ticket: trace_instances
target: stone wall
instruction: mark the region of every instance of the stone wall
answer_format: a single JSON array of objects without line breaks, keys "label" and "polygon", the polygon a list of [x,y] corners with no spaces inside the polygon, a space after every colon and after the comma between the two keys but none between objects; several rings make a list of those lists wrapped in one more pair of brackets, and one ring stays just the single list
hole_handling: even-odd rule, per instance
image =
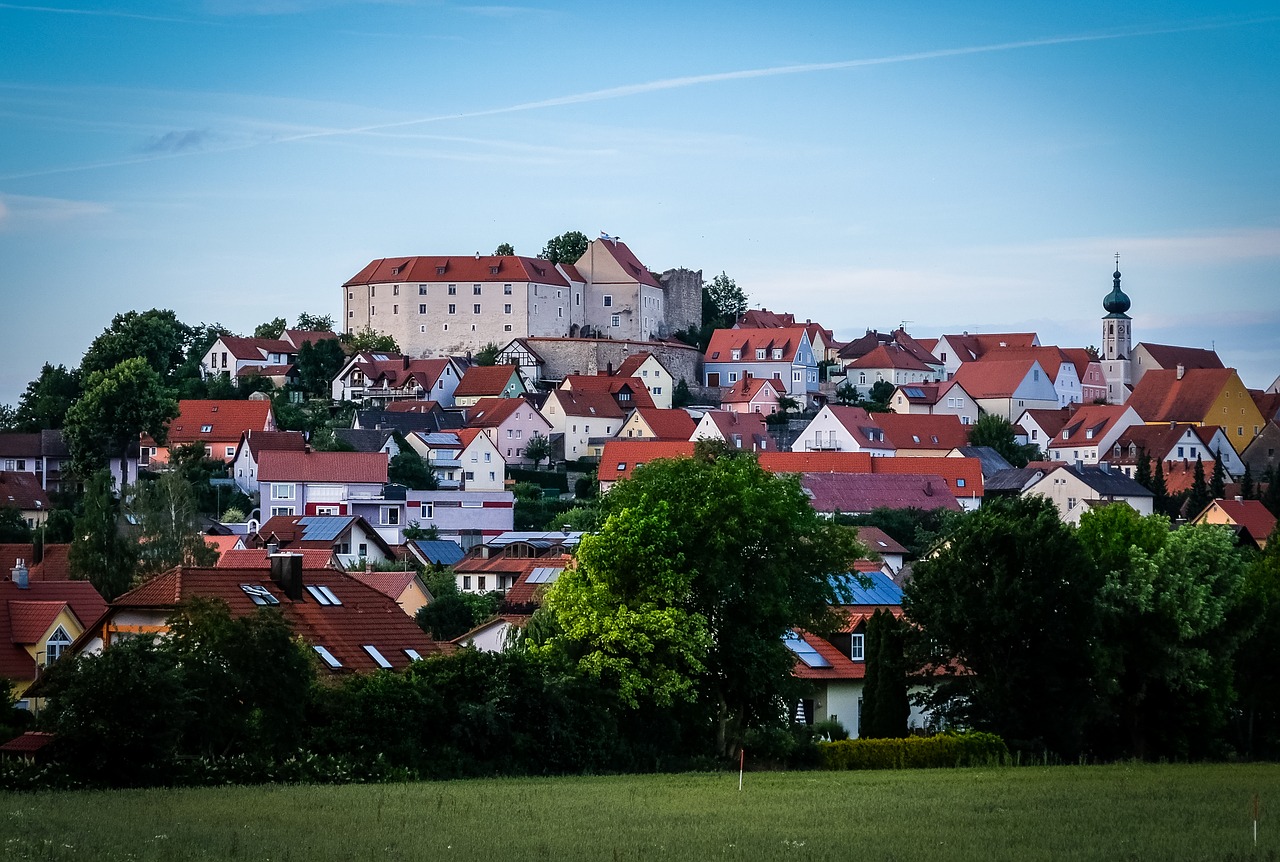
[{"label": "stone wall", "polygon": [[675,380],[684,379],[692,390],[701,382],[701,354],[695,347],[667,342],[650,342],[597,339],[547,338],[532,337],[526,340],[529,345],[543,360],[542,379],[558,381],[571,374],[593,375],[617,368],[631,355],[646,351],[655,355],[668,369]]},{"label": "stone wall", "polygon": [[[664,334],[669,336],[675,332],[682,331],[692,326],[700,330],[702,323],[702,272],[679,268],[667,270],[658,277],[659,283],[663,286],[665,295],[665,319],[668,329]],[[694,379],[689,379],[688,383],[693,384]]]}]

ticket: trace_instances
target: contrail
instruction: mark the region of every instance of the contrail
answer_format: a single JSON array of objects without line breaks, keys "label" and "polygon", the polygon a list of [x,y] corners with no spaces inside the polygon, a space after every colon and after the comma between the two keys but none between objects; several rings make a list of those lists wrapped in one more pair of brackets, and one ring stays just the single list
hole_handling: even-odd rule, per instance
[{"label": "contrail", "polygon": [[113,17],[169,23],[193,23],[185,19],[156,16],[112,10],[72,9],[66,8],[0,3],[0,9],[20,11],[89,16],[98,17]]},{"label": "contrail", "polygon": [[[1,181],[135,164],[162,159],[244,150],[267,145],[375,132],[418,125],[507,114],[630,97],[643,94],[731,81],[804,74],[913,62],[1051,46],[1163,35],[1237,27],[1280,20],[1280,15],[1235,21],[1209,21],[1178,26],[1071,35],[901,54],[882,57],[777,66],[670,78],[591,91],[476,111],[428,116],[392,122],[292,134],[234,146],[39,170],[0,176]],[[0,3],[0,8],[33,8],[12,6]]]}]

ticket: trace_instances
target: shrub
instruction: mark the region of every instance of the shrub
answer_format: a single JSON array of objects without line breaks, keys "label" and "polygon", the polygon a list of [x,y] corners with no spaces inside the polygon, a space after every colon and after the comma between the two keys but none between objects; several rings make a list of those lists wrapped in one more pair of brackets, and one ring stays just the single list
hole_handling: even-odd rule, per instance
[{"label": "shrub", "polygon": [[1009,762],[1009,752],[1003,740],[994,734],[973,732],[957,734],[946,733],[930,737],[912,737],[896,739],[861,739],[819,743],[823,767],[832,770],[918,768],[941,768],[975,766],[1000,765]]}]

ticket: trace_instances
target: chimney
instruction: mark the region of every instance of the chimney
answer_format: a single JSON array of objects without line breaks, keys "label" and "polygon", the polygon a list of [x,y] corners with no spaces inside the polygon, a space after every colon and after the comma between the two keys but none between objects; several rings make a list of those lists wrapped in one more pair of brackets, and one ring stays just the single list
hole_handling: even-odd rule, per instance
[{"label": "chimney", "polygon": [[17,559],[14,567],[11,573],[11,579],[19,589],[25,590],[29,588],[28,570],[23,559]]},{"label": "chimney", "polygon": [[609,376],[613,376],[614,373],[613,364],[611,361],[607,362],[606,375]]},{"label": "chimney", "polygon": [[1242,495],[1236,495],[1234,499],[1235,499],[1236,502],[1243,502],[1244,499]]},{"label": "chimney", "polygon": [[408,370],[410,366],[410,357],[406,354],[402,359],[403,364],[402,367],[404,370]]},{"label": "chimney", "polygon": [[475,259],[478,260],[482,257],[479,251],[478,251],[476,252],[475,253]]},{"label": "chimney", "polygon": [[270,555],[271,573],[272,580],[276,583],[289,599],[299,602],[303,597],[302,568],[303,554],[285,552]]},{"label": "chimney", "polygon": [[1185,367],[1183,364],[1179,363],[1176,368],[1176,376],[1177,380],[1182,380],[1185,374]]},{"label": "chimney", "polygon": [[279,553],[279,545],[275,542],[271,542],[266,546],[268,558]]}]

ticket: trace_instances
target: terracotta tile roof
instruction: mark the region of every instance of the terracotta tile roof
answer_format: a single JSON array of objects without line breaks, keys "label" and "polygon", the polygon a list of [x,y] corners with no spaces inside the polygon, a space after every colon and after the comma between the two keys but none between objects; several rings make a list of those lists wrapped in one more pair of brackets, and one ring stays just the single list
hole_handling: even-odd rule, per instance
[{"label": "terracotta tile roof", "polygon": [[235,617],[252,613],[257,607],[241,587],[243,583],[267,589],[277,600],[279,609],[299,637],[310,645],[324,646],[342,665],[338,672],[378,670],[379,665],[363,648],[366,644],[374,646],[395,669],[405,668],[411,661],[404,650],[413,649],[424,657],[453,650],[448,644],[432,641],[392,599],[350,576],[330,569],[304,569],[304,585],[328,587],[339,599],[340,605],[321,605],[305,590],[301,600],[290,600],[263,568],[179,568],[156,576],[151,581],[117,599],[111,606],[113,613],[132,609],[166,611],[192,595],[225,600]]},{"label": "terracotta tile roof", "polygon": [[[800,452],[767,451],[756,454],[763,469],[776,473],[810,473],[821,472],[844,473],[867,473],[872,471],[872,462],[901,460],[924,463],[931,459],[913,458],[909,459],[875,458],[864,452]],[[635,467],[661,459],[673,459],[692,456],[694,448],[693,442],[661,441],[615,439],[606,442],[598,470],[599,481],[614,481],[631,476]],[[957,458],[944,460],[961,462],[971,460]]]},{"label": "terracotta tile roof", "polygon": [[893,460],[876,458],[865,452],[798,452],[772,451],[759,454],[759,462],[764,469],[774,473],[872,473],[872,462],[878,460]]},{"label": "terracotta tile roof", "polygon": [[[217,563],[217,568],[229,568],[246,569],[251,568],[270,569],[268,550],[264,547],[259,548],[233,549],[223,552]],[[338,568],[335,564],[333,551],[329,549],[311,548],[297,548],[290,552],[303,554],[303,570]]]},{"label": "terracotta tile roof", "polygon": [[39,480],[34,473],[18,472],[0,472],[0,508],[12,508],[20,510],[42,510],[47,511],[50,507],[50,499],[41,486]]},{"label": "terracotta tile roof", "polygon": [[377,259],[371,262],[343,285],[348,286],[386,283],[433,282],[530,282],[568,287],[569,282],[560,274],[555,265],[545,260],[520,256],[462,256],[418,256]]},{"label": "terracotta tile roof", "polygon": [[638,408],[635,410],[658,440],[674,440],[687,441],[693,433],[696,427],[696,423],[686,411],[678,409]]},{"label": "terracotta tile roof", "polygon": [[[37,664],[23,646],[32,644],[45,633],[59,611],[66,606],[82,625],[88,625],[106,610],[106,603],[88,581],[30,581],[27,589],[21,589],[6,577],[0,583],[0,678],[22,681],[35,679]],[[43,623],[43,628],[32,634]]]},{"label": "terracotta tile roof", "polygon": [[332,331],[319,331],[287,329],[282,333],[282,340],[299,349],[306,343],[315,344],[323,341],[336,340],[340,337]]},{"label": "terracotta tile roof", "polygon": [[[960,385],[954,380],[949,381],[901,384],[896,387],[896,392],[901,392],[904,398],[911,404],[933,405],[938,403],[953,388]],[[964,391],[962,386],[960,391]]]},{"label": "terracotta tile roof", "polygon": [[399,400],[389,402],[385,408],[388,412],[407,413],[417,413],[428,414],[443,410],[440,404],[434,401]]},{"label": "terracotta tile roof", "polygon": [[722,403],[748,403],[760,396],[762,389],[768,388],[771,393],[766,393],[764,397],[776,401],[779,395],[784,393],[781,383],[770,378],[762,377],[748,377],[737,381],[723,393],[721,399]]},{"label": "terracotta tile roof", "polygon": [[404,388],[411,384],[429,391],[435,387],[439,379],[452,364],[451,359],[412,359],[394,354],[375,354],[388,357],[378,360],[373,353],[361,353],[359,361],[354,364],[353,368],[358,368],[367,381],[378,386],[385,385],[390,388]]},{"label": "terracotta tile roof", "polygon": [[1031,372],[1036,359],[1024,359],[966,362],[959,367],[953,378],[975,399],[1009,398]]},{"label": "terracotta tile roof", "polygon": [[641,366],[648,359],[653,358],[661,364],[660,360],[656,359],[653,354],[647,351],[641,351],[641,352],[629,354],[625,360],[621,363],[613,376],[625,379],[637,376]]},{"label": "terracotta tile roof", "polygon": [[811,680],[842,680],[865,679],[865,662],[855,662],[824,639],[803,630],[797,630],[796,634],[814,649],[831,667],[810,667],[797,656],[792,673],[796,678]]},{"label": "terracotta tile roof", "polygon": [[1259,500],[1218,499],[1213,503],[1232,523],[1244,528],[1256,542],[1265,542],[1275,529],[1277,520]]},{"label": "terracotta tile roof", "polygon": [[67,601],[49,600],[30,600],[10,598],[8,602],[9,624],[9,632],[11,641],[16,644],[31,645],[36,643],[48,630],[58,616],[68,605]]},{"label": "terracotta tile roof", "polygon": [[611,254],[628,276],[643,284],[653,287],[661,288],[662,286],[653,275],[638,259],[625,243],[618,240],[601,240],[592,241],[591,246],[601,248]]},{"label": "terracotta tile roof", "polygon": [[1056,346],[1043,346],[1039,347],[998,347],[986,351],[978,361],[983,362],[1033,359],[1037,361],[1048,376],[1051,381],[1056,381],[1062,364],[1066,363],[1075,367],[1069,360],[1064,352]]},{"label": "terracotta tile roof", "polygon": [[1207,450],[1219,426],[1196,426],[1185,423],[1171,423],[1167,424],[1132,426],[1121,433],[1116,442],[1121,448],[1121,456],[1108,458],[1112,463],[1125,464],[1136,464],[1142,453],[1154,460],[1180,460],[1172,456],[1179,441],[1190,431]]},{"label": "terracotta tile roof", "polygon": [[840,359],[846,362],[863,357],[872,352],[880,346],[892,346],[905,351],[915,359],[927,366],[938,366],[943,365],[932,352],[937,340],[918,340],[913,338],[900,327],[889,333],[881,333],[875,330],[868,330],[865,335],[855,339],[841,346],[838,352]]},{"label": "terracotta tile roof", "polygon": [[1187,369],[1179,381],[1176,369],[1148,371],[1144,374],[1126,403],[1146,422],[1200,422],[1206,419],[1212,405],[1230,381],[1235,372],[1231,369],[1220,368],[1204,369]]},{"label": "terracotta tile roof", "polygon": [[261,453],[266,450],[287,451],[304,451],[306,447],[306,437],[301,431],[256,431],[248,430],[242,435],[237,454],[247,443],[250,453],[255,461],[259,460]]},{"label": "terracotta tile roof", "polygon": [[467,426],[473,428],[495,428],[499,426],[520,408],[530,406],[527,400],[522,398],[483,398],[467,409]]},{"label": "terracotta tile roof", "polygon": [[[609,393],[625,409],[639,407],[652,408],[656,406],[642,378],[615,376],[567,375],[561,385],[561,390],[570,390],[576,393],[587,392]],[[624,392],[627,397],[620,397]]]},{"label": "terracotta tile roof", "polygon": [[891,452],[894,448],[892,441],[888,439],[885,429],[864,408],[838,405],[828,405],[823,409],[830,413],[857,443],[860,449],[887,451]]},{"label": "terracotta tile roof", "polygon": [[287,355],[297,353],[295,345],[281,339],[258,338],[229,335],[222,335],[219,340],[231,355],[240,360],[249,360],[262,361],[267,359],[269,354],[274,353]]},{"label": "terracotta tile roof", "polygon": [[1048,445],[1053,448],[1097,446],[1103,437],[1111,431],[1129,408],[1124,405],[1109,405],[1082,405],[1075,410]]},{"label": "terracotta tile roof", "polygon": [[39,752],[55,740],[55,734],[49,732],[33,731],[28,731],[0,746],[0,752],[19,755]]},{"label": "terracotta tile roof", "polygon": [[877,413],[871,419],[884,430],[890,444],[897,450],[928,449],[951,449],[967,446],[969,427],[962,424],[958,416],[953,414],[910,414]]},{"label": "terracotta tile roof", "polygon": [[881,474],[918,475],[927,474],[941,477],[956,498],[982,498],[984,494],[984,482],[981,460],[977,458],[959,457],[911,457],[871,458],[871,472]]},{"label": "terracotta tile roof", "polygon": [[[794,361],[802,339],[806,335],[805,326],[784,328],[754,329],[725,329],[715,330],[705,353],[705,361],[722,363],[733,362],[753,363],[758,362],[778,362],[790,364]],[[765,349],[765,360],[756,359],[757,349]],[[782,351],[780,359],[772,359],[774,348]],[[740,350],[740,359],[732,359],[733,350]]]},{"label": "terracotta tile roof", "polygon": [[555,399],[566,416],[579,417],[622,418],[627,414],[607,392],[560,389],[550,396]]},{"label": "terracotta tile roof", "polygon": [[820,512],[834,512],[859,513],[881,508],[901,509],[916,508],[925,510],[944,509],[957,511],[961,508],[942,477],[925,473],[906,475],[880,474],[842,474],[817,473],[801,475],[800,481],[815,509]]},{"label": "terracotta tile roof", "polygon": [[[1087,371],[1090,364],[1099,361],[1092,358],[1086,348],[1059,348],[1066,359],[1069,362],[1075,367],[1078,378],[1085,384]],[[1105,385],[1102,383],[1094,384],[1100,386]]]},{"label": "terracotta tile roof", "polygon": [[636,466],[661,459],[673,459],[693,456],[694,443],[686,441],[670,441],[613,439],[605,443],[598,469],[598,480],[603,481],[616,481],[623,478],[629,478]]},{"label": "terracotta tile roof", "polygon": [[864,355],[847,364],[846,368],[870,368],[874,369],[887,368],[910,371],[931,372],[931,367],[897,344],[891,345],[880,344]]},{"label": "terracotta tile roof", "polygon": [[[1029,416],[1044,433],[1049,440],[1057,436],[1074,411],[1071,407],[1056,409],[1031,409],[1024,411],[1023,416]],[[1036,441],[1043,446],[1046,441]]]},{"label": "terracotta tile roof", "polygon": [[389,459],[385,453],[339,452],[304,452],[269,450],[262,453],[259,462],[259,480],[267,482],[329,482],[386,484]]},{"label": "terracotta tile roof", "polygon": [[233,550],[236,544],[240,542],[241,537],[237,535],[205,535],[204,540],[207,546],[213,548],[219,552],[219,558],[228,551]]},{"label": "terracotta tile roof", "polygon": [[486,558],[478,551],[474,551],[454,566],[454,571],[460,574],[499,574],[513,576],[513,582],[503,599],[509,605],[518,605],[536,602],[550,582],[529,583],[528,578],[537,569],[564,569],[572,563],[573,557],[569,554],[552,554],[536,557],[509,557],[499,550],[492,552],[490,557]]},{"label": "terracotta tile roof", "polygon": [[907,549],[878,527],[866,526],[856,528],[858,539],[874,553],[883,554],[900,554],[904,555],[908,553]]},{"label": "terracotta tile roof", "polygon": [[1154,361],[1164,370],[1176,370],[1177,365],[1181,365],[1186,369],[1221,369],[1225,366],[1214,350],[1147,343],[1143,342],[1137,346],[1144,348]]},{"label": "terracotta tile roof", "polygon": [[1002,347],[1035,347],[1038,339],[1036,333],[1001,333],[971,334],[966,333],[958,335],[942,335],[956,351],[964,351],[956,357],[962,362],[969,362],[982,358],[988,351]]},{"label": "terracotta tile roof", "polygon": [[1270,421],[1280,418],[1280,392],[1268,393],[1261,390],[1249,390],[1250,395],[1265,421]]},{"label": "terracotta tile roof", "polygon": [[254,366],[246,366],[236,371],[236,378],[263,377],[286,377],[295,373],[295,366],[291,364],[278,364],[274,365]]},{"label": "terracotta tile roof", "polygon": [[417,572],[413,568],[406,571],[374,572],[354,572],[350,573],[353,578],[385,595],[393,600],[397,600],[414,581],[417,577]]},{"label": "terracotta tile roof", "polygon": [[467,368],[454,393],[454,397],[500,397],[514,376],[518,379],[518,368],[508,365],[478,366]]},{"label": "terracotta tile roof", "polygon": [[245,430],[266,431],[273,427],[271,402],[266,400],[179,400],[179,416],[173,420],[168,427],[167,438],[169,446],[198,441],[223,441],[238,442]]},{"label": "terracotta tile roof", "polygon": [[[762,414],[717,410],[705,412],[703,419],[709,418],[726,441],[732,445],[737,437],[740,441],[740,448],[765,450],[775,445],[768,434],[768,426]],[[698,434],[701,422],[691,434]]]},{"label": "terracotta tile roof", "polygon": [[764,309],[749,309],[738,318],[735,327],[743,329],[754,328],[784,328],[797,326],[794,314],[788,313],[779,313]]},{"label": "terracotta tile roof", "polygon": [[[41,562],[30,567],[30,579],[45,581],[67,581],[71,579],[70,569],[68,559],[70,544],[46,544],[44,548],[43,557]],[[11,569],[13,565],[9,565],[5,572]],[[30,560],[31,555],[24,558]]]}]

